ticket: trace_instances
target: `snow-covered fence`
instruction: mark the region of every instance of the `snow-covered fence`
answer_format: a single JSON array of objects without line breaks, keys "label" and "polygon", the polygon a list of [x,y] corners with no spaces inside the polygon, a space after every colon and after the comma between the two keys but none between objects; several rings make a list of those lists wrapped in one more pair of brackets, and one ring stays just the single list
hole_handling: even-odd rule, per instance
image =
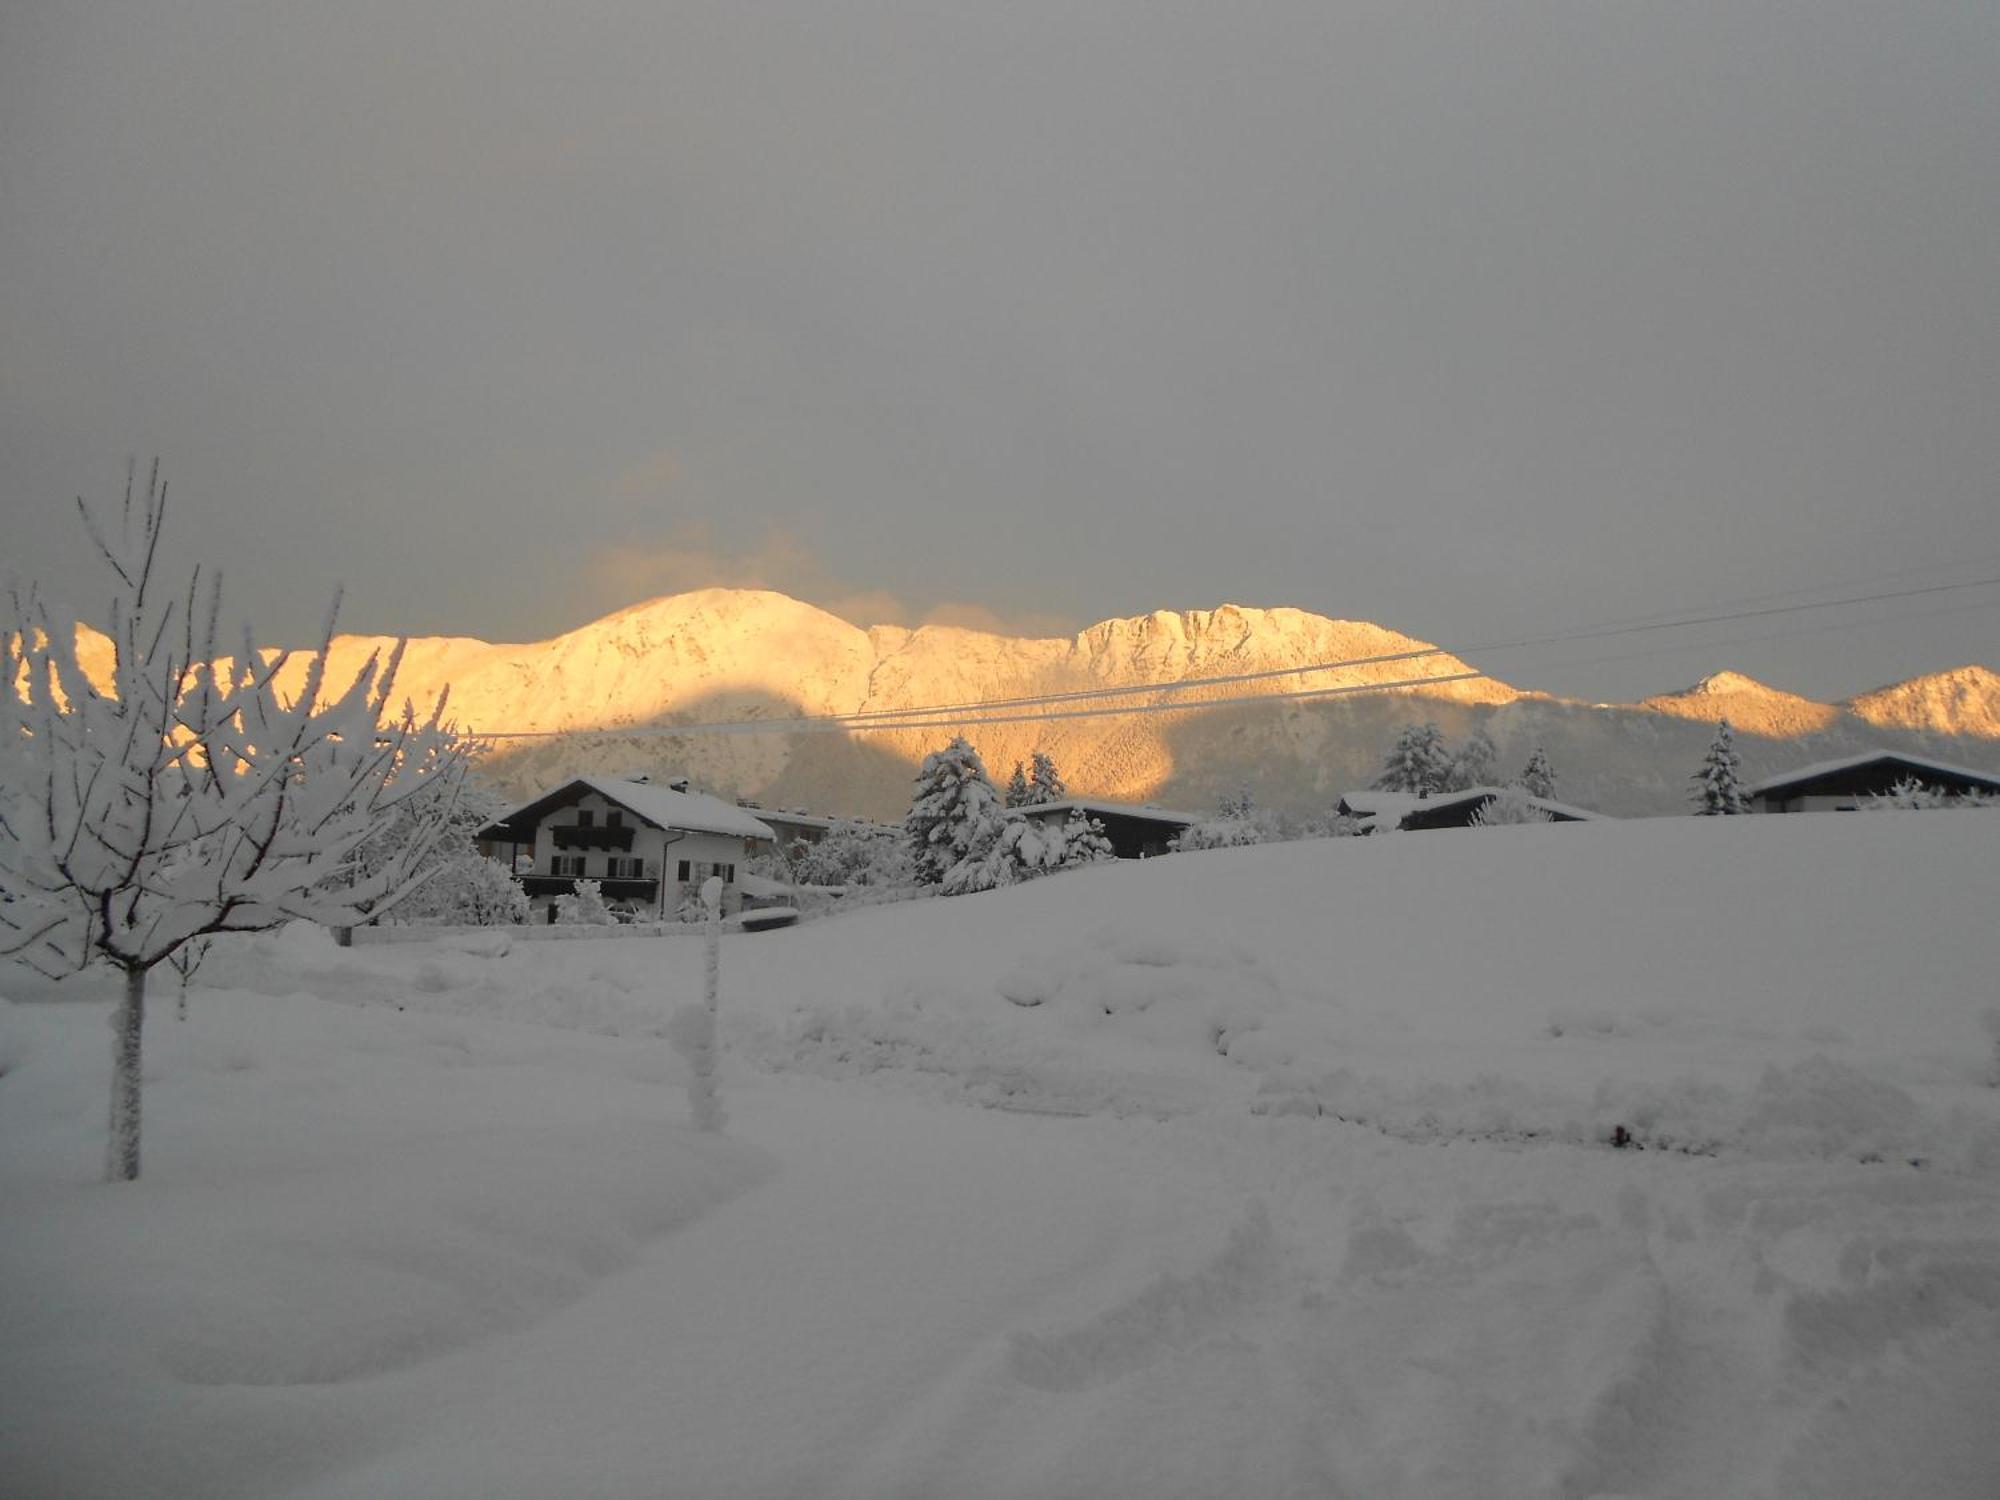
[{"label": "snow-covered fence", "polygon": [[[545,925],[425,926],[417,925],[358,927],[351,932],[354,946],[398,945],[503,934],[513,940],[543,942],[603,941],[633,938],[666,937],[700,938],[704,932],[704,924],[674,921],[603,926]],[[724,932],[743,932],[741,917],[724,919],[721,925]]]}]

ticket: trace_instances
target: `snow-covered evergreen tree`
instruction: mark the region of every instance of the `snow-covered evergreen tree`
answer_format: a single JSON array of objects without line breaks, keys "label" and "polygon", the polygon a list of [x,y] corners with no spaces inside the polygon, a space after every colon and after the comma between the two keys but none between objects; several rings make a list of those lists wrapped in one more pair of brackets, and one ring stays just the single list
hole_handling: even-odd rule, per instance
[{"label": "snow-covered evergreen tree", "polygon": [[1462,747],[1448,756],[1448,769],[1444,789],[1456,791],[1491,784],[1498,753],[1497,747],[1485,728],[1481,726],[1474,728]]},{"label": "snow-covered evergreen tree", "polygon": [[556,896],[553,901],[556,925],[590,925],[603,926],[616,925],[617,919],[612,915],[602,897],[600,881],[593,879],[579,878],[574,881],[574,892]]},{"label": "snow-covered evergreen tree", "polygon": [[1067,788],[1052,758],[1045,751],[1035,750],[1032,756],[1032,768],[1026,802],[1020,805],[1043,805],[1064,800],[1068,795]]},{"label": "snow-covered evergreen tree", "polygon": [[[465,769],[464,749],[441,723],[443,698],[423,722],[406,706],[399,720],[388,713],[401,644],[385,660],[372,656],[346,689],[334,689],[324,679],[333,612],[295,694],[282,695],[276,685],[290,658],[260,653],[246,629],[242,651],[232,659],[217,652],[220,587],[194,576],[181,598],[166,595],[154,573],[167,496],[156,469],[142,494],[130,480],[115,530],[78,501],[85,529],[111,576],[108,682],[96,683],[78,658],[76,613],[54,609],[33,591],[14,593],[15,622],[0,641],[0,892],[0,952],[55,976],[99,961],[122,971],[124,996],[116,1013],[109,1177],[127,1181],[140,1175],[143,1024],[149,972],[209,933],[262,930],[296,918],[344,927],[393,906],[417,887],[415,872],[451,813]],[[409,805],[425,806],[391,856],[365,871],[358,852]]]},{"label": "snow-covered evergreen tree", "polygon": [[1064,849],[1063,830],[1045,828],[1039,823],[1014,812],[986,824],[982,833],[976,834],[965,854],[946,872],[940,884],[941,893],[948,896],[988,890],[1039,877],[1061,866]]},{"label": "snow-covered evergreen tree", "polygon": [[1427,796],[1444,788],[1451,764],[1436,723],[1421,724],[1406,724],[1386,757],[1382,771],[1373,784],[1376,789]]},{"label": "snow-covered evergreen tree", "polygon": [[997,833],[1005,811],[976,750],[960,735],[944,748],[927,756],[920,766],[912,805],[903,823],[917,883],[942,886],[949,871],[977,849],[983,856]]},{"label": "snow-covered evergreen tree", "polygon": [[1063,844],[1059,863],[1064,869],[1116,859],[1116,854],[1100,820],[1086,815],[1081,807],[1072,808],[1062,830]]},{"label": "snow-covered evergreen tree", "polygon": [[1543,748],[1537,745],[1517,782],[1532,796],[1545,799],[1554,799],[1556,795],[1556,777]]},{"label": "snow-covered evergreen tree", "polygon": [[1749,806],[1740,783],[1740,760],[1733,744],[1733,731],[1728,719],[1718,720],[1716,734],[1708,749],[1702,767],[1691,779],[1694,785],[1690,795],[1697,815],[1741,815],[1749,812]]},{"label": "snow-covered evergreen tree", "polygon": [[1009,809],[1019,808],[1028,804],[1031,798],[1030,785],[1022,762],[1016,761],[1005,791],[1004,804]]}]

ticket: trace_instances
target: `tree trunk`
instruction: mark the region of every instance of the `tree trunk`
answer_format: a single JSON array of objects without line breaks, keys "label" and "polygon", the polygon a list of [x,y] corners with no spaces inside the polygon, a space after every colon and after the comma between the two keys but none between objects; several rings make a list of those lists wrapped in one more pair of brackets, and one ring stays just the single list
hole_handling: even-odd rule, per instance
[{"label": "tree trunk", "polygon": [[115,1042],[107,1181],[134,1181],[140,1176],[142,1035],[147,969],[129,967],[125,972],[124,997],[113,1018]]}]

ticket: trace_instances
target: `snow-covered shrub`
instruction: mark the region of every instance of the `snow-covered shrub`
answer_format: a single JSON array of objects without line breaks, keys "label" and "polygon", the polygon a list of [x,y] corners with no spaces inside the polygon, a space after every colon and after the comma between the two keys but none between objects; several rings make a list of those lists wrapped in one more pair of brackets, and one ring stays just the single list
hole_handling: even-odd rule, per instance
[{"label": "snow-covered shrub", "polygon": [[1190,825],[1168,843],[1171,852],[1189,852],[1206,849],[1247,846],[1271,841],[1269,829],[1257,819],[1217,816]]},{"label": "snow-covered shrub", "polygon": [[[209,932],[262,930],[298,918],[345,927],[396,905],[417,887],[420,867],[455,809],[468,749],[442,722],[442,696],[427,719],[389,713],[402,647],[369,659],[345,689],[325,681],[336,615],[332,609],[302,679],[279,688],[291,658],[258,652],[249,631],[234,658],[219,652],[220,586],[202,590],[198,571],[181,596],[164,594],[154,574],[167,497],[156,468],[143,495],[129,479],[122,514],[110,530],[80,501],[84,529],[112,576],[102,686],[83,665],[76,611],[53,608],[34,591],[15,595],[16,621],[0,635],[0,892],[0,952],[54,976],[100,961],[122,971],[125,991],[117,1014],[109,1177],[127,1181],[140,1175],[143,1018],[149,971]],[[378,861],[362,853],[399,821],[404,830]]]},{"label": "snow-covered shrub", "polygon": [[1926,784],[1914,777],[1906,777],[1895,784],[1889,792],[1872,796],[1860,805],[1865,810],[1917,810],[1951,808],[1958,809],[1990,808],[1995,804],[1989,796],[1976,790],[1959,793],[1949,792]]},{"label": "snow-covered shrub", "polygon": [[913,803],[903,823],[918,884],[943,885],[949,872],[976,852],[983,856],[993,845],[1006,811],[975,749],[961,735],[943,749],[927,756],[920,766]]},{"label": "snow-covered shrub", "polygon": [[531,904],[519,880],[501,864],[474,851],[461,851],[437,866],[428,881],[398,913],[407,921],[438,925],[500,926],[528,922]]},{"label": "snow-covered shrub", "polygon": [[1741,815],[1749,812],[1749,804],[1740,784],[1740,759],[1733,745],[1733,731],[1728,719],[1718,720],[1716,734],[1708,749],[1702,767],[1691,779],[1694,785],[1690,795],[1697,815]]},{"label": "snow-covered shrub", "polygon": [[1475,812],[1470,825],[1477,827],[1517,826],[1552,822],[1552,817],[1547,811],[1537,806],[1523,787],[1511,786],[1503,789]]},{"label": "snow-covered shrub", "polygon": [[578,877],[573,893],[559,895],[554,898],[555,919],[556,925],[592,925],[603,926],[616,925],[617,920],[608,909],[602,897],[600,881]]},{"label": "snow-covered shrub", "polygon": [[908,842],[891,829],[869,824],[837,822],[819,841],[803,846],[793,867],[797,882],[803,885],[865,887],[903,887],[916,883]]}]

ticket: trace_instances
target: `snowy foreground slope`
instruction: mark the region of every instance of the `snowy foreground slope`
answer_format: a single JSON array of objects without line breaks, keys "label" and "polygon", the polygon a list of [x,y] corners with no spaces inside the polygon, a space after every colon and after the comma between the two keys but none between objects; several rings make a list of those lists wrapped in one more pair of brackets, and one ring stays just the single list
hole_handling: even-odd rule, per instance
[{"label": "snowy foreground slope", "polygon": [[664,1021],[699,985],[698,939],[335,948],[315,931],[274,934],[212,957],[184,1024],[155,1007],[144,1181],[99,1186],[107,1003],[0,979],[0,1278],[0,1495],[621,1496],[1991,1496],[2000,1490],[2000,1103],[1986,1011],[2000,1005],[2000,825],[1991,813],[1916,813],[1499,829],[1222,851],[1073,873],[990,895],[870,909],[725,944],[725,1136],[692,1132]]}]

